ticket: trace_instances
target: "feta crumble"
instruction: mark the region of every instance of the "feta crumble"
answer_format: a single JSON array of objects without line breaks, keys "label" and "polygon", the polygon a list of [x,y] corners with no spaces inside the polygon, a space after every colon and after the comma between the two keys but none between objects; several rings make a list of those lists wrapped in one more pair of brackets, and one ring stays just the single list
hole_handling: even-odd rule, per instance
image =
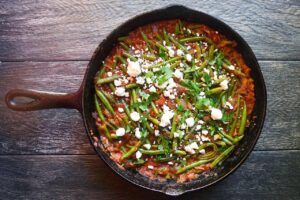
[{"label": "feta crumble", "polygon": [[223,117],[222,112],[221,110],[216,108],[212,108],[211,111],[211,118],[214,120],[218,120],[222,119],[222,115]]},{"label": "feta crumble", "polygon": [[141,72],[141,68],[139,62],[135,62],[128,60],[128,63],[127,72],[130,76],[134,77],[138,76]]},{"label": "feta crumble", "polygon": [[116,131],[116,135],[120,137],[125,135],[125,129],[123,128],[118,128]]},{"label": "feta crumble", "polygon": [[130,115],[130,118],[134,121],[139,121],[140,117],[140,114],[139,113],[134,111],[134,113],[133,111]]},{"label": "feta crumble", "polygon": [[115,91],[115,94],[118,96],[125,96],[126,95],[125,88],[123,87],[117,87]]}]

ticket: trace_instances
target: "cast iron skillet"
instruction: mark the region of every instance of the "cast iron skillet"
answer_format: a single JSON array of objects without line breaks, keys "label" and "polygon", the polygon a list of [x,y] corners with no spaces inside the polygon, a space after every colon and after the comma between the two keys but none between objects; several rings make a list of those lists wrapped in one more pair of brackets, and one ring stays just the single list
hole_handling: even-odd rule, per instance
[{"label": "cast iron skillet", "polygon": [[[92,143],[92,133],[96,133],[97,131],[92,113],[95,111],[93,99],[94,91],[93,79],[102,62],[116,43],[118,37],[126,35],[133,30],[140,26],[157,21],[178,18],[184,20],[208,25],[228,38],[237,42],[237,50],[242,54],[245,61],[251,69],[251,75],[254,80],[256,102],[253,113],[253,119],[251,125],[246,130],[244,139],[238,144],[232,154],[217,167],[211,171],[201,174],[198,179],[188,182],[179,184],[174,181],[162,182],[150,180],[133,170],[120,170],[117,166],[101,148],[95,148],[97,153],[112,170],[130,182],[141,187],[151,190],[156,191],[175,196],[182,194],[186,192],[201,189],[207,187],[223,179],[241,165],[253,148],[261,132],[263,126],[266,110],[266,100],[267,100],[265,83],[256,58],[251,49],[241,36],[223,22],[215,18],[204,13],[181,6],[175,5],[156,10],[139,15],[129,20],[111,32],[103,42],[98,46],[89,63],[81,87],[77,92],[69,94],[42,92],[30,90],[23,90],[17,89],[9,91],[6,96],[6,103],[9,108],[19,111],[28,111],[52,108],[70,108],[79,110],[83,117],[85,129]],[[22,104],[13,102],[16,97],[28,97],[32,99],[32,102]]]}]

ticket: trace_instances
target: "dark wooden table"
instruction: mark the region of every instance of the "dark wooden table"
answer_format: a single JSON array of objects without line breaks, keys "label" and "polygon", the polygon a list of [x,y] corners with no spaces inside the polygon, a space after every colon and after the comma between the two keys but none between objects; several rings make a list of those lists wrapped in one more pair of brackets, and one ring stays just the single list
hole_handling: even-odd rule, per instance
[{"label": "dark wooden table", "polygon": [[12,1],[0,0],[0,173],[0,199],[167,199],[164,195],[135,187],[116,175],[96,156],[85,132],[80,114],[76,111],[60,109],[29,112],[14,112],[5,107],[4,96],[7,91],[14,88],[22,88],[63,92],[72,92],[78,88],[93,51],[106,35],[121,23],[137,14],[173,3],[179,3],[210,14],[219,18],[239,32],[250,45],[258,58],[265,78],[268,94],[268,111],[263,131],[254,151],[242,166],[232,175],[216,185],[204,190],[183,195],[180,199],[300,199],[300,65],[300,0],[283,1],[221,1],[217,3],[210,0],[202,1],[196,0],[146,1],[134,0],[126,2],[120,0],[86,1],[57,0],[47,1]]}]

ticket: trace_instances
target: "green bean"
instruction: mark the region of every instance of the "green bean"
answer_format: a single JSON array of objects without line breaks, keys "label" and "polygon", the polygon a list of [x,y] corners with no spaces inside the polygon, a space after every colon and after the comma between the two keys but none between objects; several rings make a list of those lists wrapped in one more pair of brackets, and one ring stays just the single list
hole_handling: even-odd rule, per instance
[{"label": "green bean", "polygon": [[214,151],[210,151],[202,155],[198,156],[198,159],[204,160],[202,159],[206,160],[208,159],[212,159],[216,156],[216,152]]},{"label": "green bean", "polygon": [[125,109],[125,113],[126,113],[129,118],[130,116],[130,112],[128,106],[125,102],[126,101],[122,100],[122,104],[123,104]]},{"label": "green bean", "polygon": [[196,37],[184,38],[179,40],[180,43],[193,42],[195,42],[205,40],[206,37],[202,36],[201,37],[197,36]]},{"label": "green bean", "polygon": [[123,37],[119,37],[118,40],[119,41],[124,41],[128,39],[128,36],[121,36]]},{"label": "green bean", "polygon": [[167,52],[167,48],[162,45],[158,42],[154,42],[154,45],[166,52]]},{"label": "green bean", "polygon": [[173,63],[169,66],[172,70],[173,69],[178,66],[178,65],[180,62],[181,61],[177,61]]},{"label": "green bean", "polygon": [[170,43],[168,36],[168,35],[165,29],[163,29],[164,41],[165,39],[166,45],[169,45]]},{"label": "green bean", "polygon": [[104,66],[102,66],[101,70],[99,72],[98,76],[100,77],[104,74],[105,70],[106,70]]},{"label": "green bean", "polygon": [[200,47],[198,43],[196,43],[197,59],[199,62],[201,58],[201,51]]},{"label": "green bean", "polygon": [[127,85],[126,84],[125,89],[133,89],[138,87],[138,85],[134,83],[132,83]]},{"label": "green bean", "polygon": [[196,167],[207,163],[213,160],[211,159],[207,159],[209,160],[200,160],[192,163],[183,167],[179,168],[176,172],[176,174],[180,174],[185,172]]},{"label": "green bean", "polygon": [[104,91],[102,92],[108,100],[110,102],[113,104],[117,103],[116,102],[116,101],[110,93]]},{"label": "green bean", "polygon": [[209,61],[205,60],[204,61],[200,66],[198,70],[200,72],[205,68],[208,62]]},{"label": "green bean", "polygon": [[174,150],[174,154],[178,155],[183,156],[187,154],[185,151],[181,150]]},{"label": "green bean", "polygon": [[215,141],[215,145],[216,144],[223,147],[224,146],[226,146],[226,143],[222,141]]},{"label": "green bean", "polygon": [[125,56],[131,60],[136,62],[138,59],[135,57],[126,52],[123,52],[124,57]]},{"label": "green bean", "polygon": [[97,95],[104,105],[108,110],[109,112],[113,114],[115,113],[114,110],[105,96],[100,90],[96,89],[96,93]]},{"label": "green bean", "polygon": [[236,146],[232,146],[228,148],[217,157],[210,165],[211,168],[213,168],[222,160],[228,155],[229,155],[234,148]]},{"label": "green bean", "polygon": [[114,85],[115,84],[109,83],[109,86],[113,93],[114,91],[115,93],[115,89],[116,89]]},{"label": "green bean", "polygon": [[182,59],[182,57],[175,57],[173,58],[172,58],[168,60],[155,64],[147,67],[148,69],[157,68],[167,64],[170,63],[174,62],[178,60]]},{"label": "green bean", "polygon": [[165,151],[163,150],[149,150],[139,149],[139,150],[142,154],[151,155],[156,155],[165,154]]},{"label": "green bean", "polygon": [[96,82],[96,84],[100,85],[101,84],[113,82],[115,80],[121,77],[122,76],[116,75],[114,75],[106,78],[98,79]]},{"label": "green bean", "polygon": [[174,137],[174,133],[176,130],[176,125],[177,113],[175,109],[174,115],[172,121],[171,127],[170,138],[173,138]]},{"label": "green bean", "polygon": [[96,109],[99,117],[102,121],[105,121],[105,118],[103,114],[98,100],[96,95],[94,95]]},{"label": "green bean", "polygon": [[153,110],[155,113],[156,114],[157,114],[158,116],[159,112],[156,106],[152,100],[151,105],[151,106]]},{"label": "green bean", "polygon": [[157,121],[157,119],[150,116],[148,116],[149,121],[150,121],[154,124],[159,126],[160,123],[158,119]]},{"label": "green bean", "polygon": [[142,37],[146,43],[151,53],[153,50],[151,47],[151,42],[146,35],[142,32],[141,33]]},{"label": "green bean", "polygon": [[209,60],[212,60],[213,59],[214,51],[215,50],[214,45],[212,45],[209,47],[208,56]]},{"label": "green bean", "polygon": [[141,143],[143,142],[139,141],[134,145],[136,146],[131,147],[131,149],[127,152],[124,154],[123,155],[121,158],[123,160],[128,158],[129,157],[138,150],[138,148],[143,144]]},{"label": "green bean", "polygon": [[162,41],[162,38],[158,32],[157,35],[155,37],[160,41]]},{"label": "green bean", "polygon": [[120,42],[120,45],[127,51],[131,50],[130,49],[129,46],[127,46],[124,42]]},{"label": "green bean", "polygon": [[155,161],[160,162],[166,162],[170,161],[174,159],[174,157],[167,157],[163,158],[155,158]]},{"label": "green bean", "polygon": [[175,46],[180,49],[187,53],[188,52],[187,48],[180,44],[175,38],[170,35],[168,35],[168,36],[170,40],[171,42],[172,40],[172,44],[173,42]]},{"label": "green bean", "polygon": [[102,130],[109,141],[110,139],[111,141],[112,137],[106,126],[106,124],[101,125],[99,128],[101,132]]},{"label": "green bean", "polygon": [[238,134],[241,135],[245,134],[244,133],[245,127],[246,127],[247,115],[247,106],[245,100],[244,102],[242,116],[241,120]]},{"label": "green bean", "polygon": [[205,93],[208,95],[210,95],[220,93],[224,90],[223,89],[222,87],[218,87],[211,89]]},{"label": "green bean", "polygon": [[151,55],[143,54],[141,55],[142,57],[143,58],[150,61],[154,61],[158,58],[155,57],[155,55]]},{"label": "green bean", "polygon": [[237,76],[240,77],[245,77],[246,76],[243,72],[236,70],[230,70],[227,65],[228,64],[223,63],[222,67],[223,67],[227,72],[232,73]]},{"label": "green bean", "polygon": [[240,96],[238,96],[237,104],[237,108],[236,115],[230,129],[229,134],[230,135],[232,136],[233,135],[236,128],[236,126],[240,113]]},{"label": "green bean", "polygon": [[126,65],[126,61],[123,57],[119,56],[116,56],[116,57],[122,64]]}]

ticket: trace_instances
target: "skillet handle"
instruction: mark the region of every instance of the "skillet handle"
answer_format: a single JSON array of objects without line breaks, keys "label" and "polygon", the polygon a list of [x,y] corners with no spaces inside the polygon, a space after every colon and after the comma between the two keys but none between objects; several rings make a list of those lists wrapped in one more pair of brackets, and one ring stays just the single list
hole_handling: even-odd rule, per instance
[{"label": "skillet handle", "polygon": [[[33,90],[13,89],[8,92],[5,97],[5,101],[8,107],[13,110],[18,111],[30,111],[43,109],[58,108],[63,108],[76,109],[82,112],[81,101],[82,94],[81,90],[78,91],[74,93],[58,93],[38,91]],[[21,98],[24,97],[32,99],[32,101],[24,103],[19,103],[14,100],[17,98]]]}]

